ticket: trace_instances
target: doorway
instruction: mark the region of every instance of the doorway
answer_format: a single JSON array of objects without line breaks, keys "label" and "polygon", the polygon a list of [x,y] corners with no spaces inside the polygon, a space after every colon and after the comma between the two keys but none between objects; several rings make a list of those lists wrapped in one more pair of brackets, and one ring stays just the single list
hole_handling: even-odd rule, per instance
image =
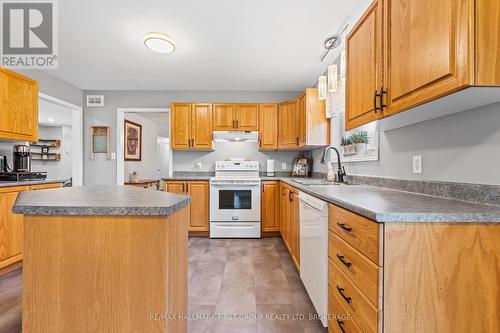
[{"label": "doorway", "polygon": [[[160,180],[160,187],[162,187],[162,183],[161,179],[171,175],[172,169],[172,155],[170,146],[169,135],[170,126],[169,121],[170,109],[166,108],[117,108],[117,185],[122,185],[126,182],[130,181],[133,173],[136,180]],[[141,131],[139,159],[125,159],[125,122],[132,122],[136,127],[140,125]]]}]

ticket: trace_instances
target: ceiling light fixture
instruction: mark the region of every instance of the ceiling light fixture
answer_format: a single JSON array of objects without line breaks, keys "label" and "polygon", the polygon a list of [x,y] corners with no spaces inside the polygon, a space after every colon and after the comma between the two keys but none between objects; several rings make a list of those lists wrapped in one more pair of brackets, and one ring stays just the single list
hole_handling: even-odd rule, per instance
[{"label": "ceiling light fixture", "polygon": [[338,82],[338,68],[336,64],[335,64],[328,66],[327,75],[328,88],[328,92],[334,92],[337,90]]},{"label": "ceiling light fixture", "polygon": [[160,33],[152,32],[145,35],[143,39],[144,45],[151,50],[160,53],[171,53],[175,51],[176,45],[175,41],[171,37],[166,34]]},{"label": "ceiling light fixture", "polygon": [[320,76],[318,80],[318,99],[321,100],[326,100],[327,90],[327,77],[325,76]]}]

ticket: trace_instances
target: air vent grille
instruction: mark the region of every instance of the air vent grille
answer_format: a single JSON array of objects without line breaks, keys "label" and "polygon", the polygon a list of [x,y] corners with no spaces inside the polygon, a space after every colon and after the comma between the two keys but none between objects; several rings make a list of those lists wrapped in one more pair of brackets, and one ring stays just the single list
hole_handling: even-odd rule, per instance
[{"label": "air vent grille", "polygon": [[104,105],[104,96],[102,95],[86,95],[86,106],[89,107],[103,107]]}]

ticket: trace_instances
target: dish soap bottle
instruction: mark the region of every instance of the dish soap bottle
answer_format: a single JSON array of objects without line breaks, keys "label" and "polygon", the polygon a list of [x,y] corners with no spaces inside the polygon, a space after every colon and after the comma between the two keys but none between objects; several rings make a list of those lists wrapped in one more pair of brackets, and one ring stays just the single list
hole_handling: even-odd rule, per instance
[{"label": "dish soap bottle", "polygon": [[335,173],[333,169],[332,163],[328,163],[327,166],[327,180],[331,182],[335,181]]}]

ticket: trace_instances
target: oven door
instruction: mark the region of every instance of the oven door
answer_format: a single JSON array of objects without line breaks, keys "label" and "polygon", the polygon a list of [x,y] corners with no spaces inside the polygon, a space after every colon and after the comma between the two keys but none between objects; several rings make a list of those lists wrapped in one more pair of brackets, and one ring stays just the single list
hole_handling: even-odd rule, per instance
[{"label": "oven door", "polygon": [[211,181],[210,188],[210,222],[260,222],[260,181],[226,181],[218,180],[220,181]]}]

